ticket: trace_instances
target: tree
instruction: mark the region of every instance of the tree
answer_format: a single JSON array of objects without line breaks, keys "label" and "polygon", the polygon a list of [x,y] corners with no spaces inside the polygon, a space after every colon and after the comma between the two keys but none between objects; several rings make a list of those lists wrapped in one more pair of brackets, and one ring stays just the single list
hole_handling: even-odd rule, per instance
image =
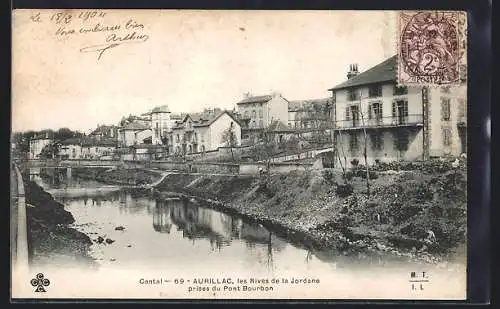
[{"label": "tree", "polygon": [[231,122],[230,127],[223,132],[222,137],[222,142],[229,147],[230,147],[232,161],[234,162],[235,160],[234,156],[233,147],[237,146],[237,142],[238,142],[236,133],[234,128],[234,124],[235,123]]},{"label": "tree", "polygon": [[45,159],[51,159],[55,157],[59,152],[60,148],[61,145],[59,141],[52,141],[44,147],[42,149],[40,154],[40,158]]},{"label": "tree", "polygon": [[76,133],[77,132],[74,132],[68,128],[61,128],[55,132],[54,137],[55,139],[63,141],[61,140],[64,140],[69,139],[75,137]]},{"label": "tree", "polygon": [[359,100],[357,112],[360,114],[362,122],[362,126],[364,135],[364,150],[363,154],[365,163],[366,175],[366,179],[367,195],[369,198],[370,194],[370,190],[369,173],[369,168],[367,160],[367,133],[366,129],[364,113],[362,112],[362,108],[361,104],[362,98],[360,94],[359,96]]}]

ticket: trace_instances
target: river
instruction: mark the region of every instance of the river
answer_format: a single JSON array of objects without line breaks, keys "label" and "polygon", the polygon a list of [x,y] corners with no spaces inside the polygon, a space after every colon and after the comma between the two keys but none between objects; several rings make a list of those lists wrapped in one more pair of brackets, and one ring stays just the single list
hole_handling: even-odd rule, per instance
[{"label": "river", "polygon": [[[92,181],[76,179],[60,174],[52,177],[29,176],[62,203],[75,217],[74,227],[96,240],[99,236],[113,240],[111,244],[94,242],[91,248],[91,255],[97,260],[99,278],[113,278],[113,274],[133,271],[135,284],[141,286],[140,280],[192,280],[198,276],[211,277],[225,274],[233,278],[248,277],[270,278],[295,277],[316,279],[324,282],[336,277],[335,284],[330,283],[326,286],[338,286],[337,291],[322,291],[323,295],[353,293],[345,292],[341,278],[352,288],[357,289],[353,278],[363,276],[361,280],[371,280],[381,275],[388,277],[395,273],[404,291],[408,290],[408,275],[411,271],[437,273],[434,266],[415,264],[388,257],[347,256],[341,253],[327,250],[315,251],[296,241],[277,236],[275,232],[255,222],[250,222],[239,217],[211,209],[205,205],[178,199],[159,200],[150,190],[140,190],[108,185]],[[462,275],[461,270],[447,270],[447,276]],[[376,291],[376,283],[371,291]],[[191,294],[195,298],[201,294]],[[311,291],[312,295],[320,295]],[[361,294],[363,289],[358,287]]]}]

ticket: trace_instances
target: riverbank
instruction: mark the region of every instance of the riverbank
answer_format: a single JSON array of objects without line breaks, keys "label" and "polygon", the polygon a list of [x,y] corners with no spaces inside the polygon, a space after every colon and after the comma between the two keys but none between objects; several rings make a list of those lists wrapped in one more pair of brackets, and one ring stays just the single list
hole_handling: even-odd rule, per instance
[{"label": "riverbank", "polygon": [[161,178],[161,173],[143,169],[133,168],[129,169],[121,168],[74,168],[72,171],[72,176],[80,178],[94,180],[109,184],[124,185],[144,185],[153,183]]},{"label": "riverbank", "polygon": [[89,253],[92,242],[89,236],[69,226],[75,221],[71,213],[65,210],[63,205],[57,201],[39,185],[32,181],[23,179],[25,188],[25,195],[27,205],[28,242],[30,249],[30,259],[32,264],[39,265],[52,265],[56,264],[60,265],[69,262],[77,262],[82,265],[91,268],[97,265]]},{"label": "riverbank", "polygon": [[[366,174],[361,166],[347,173],[347,186],[341,171],[333,170],[308,170],[265,176],[252,176],[173,174],[167,175],[155,190],[158,195],[165,198],[176,195],[197,199],[208,206],[227,212],[238,214],[261,223],[308,244],[314,249],[325,249],[338,250],[348,254],[389,254],[428,262],[451,261],[457,259],[461,262],[465,262],[466,218],[466,168],[464,164],[455,169],[450,163],[437,160],[422,164],[408,163],[381,164],[370,173],[370,196],[366,194]],[[131,171],[101,171],[99,178],[117,181],[116,177],[126,177],[122,181],[127,182]],[[114,176],[102,176],[108,173]],[[429,231],[434,237],[429,238]],[[141,171],[148,174],[152,171]],[[150,182],[157,180],[151,177]]]}]

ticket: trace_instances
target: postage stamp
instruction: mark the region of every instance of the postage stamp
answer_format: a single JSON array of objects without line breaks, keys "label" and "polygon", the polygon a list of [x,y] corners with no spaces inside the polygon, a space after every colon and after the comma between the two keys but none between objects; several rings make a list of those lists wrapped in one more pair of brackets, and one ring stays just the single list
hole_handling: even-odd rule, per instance
[{"label": "postage stamp", "polygon": [[466,69],[460,64],[466,50],[466,38],[464,31],[460,31],[465,20],[465,14],[457,11],[400,11],[398,15],[398,69],[398,83],[402,85],[448,85],[459,84],[463,79],[463,75],[460,71]]}]

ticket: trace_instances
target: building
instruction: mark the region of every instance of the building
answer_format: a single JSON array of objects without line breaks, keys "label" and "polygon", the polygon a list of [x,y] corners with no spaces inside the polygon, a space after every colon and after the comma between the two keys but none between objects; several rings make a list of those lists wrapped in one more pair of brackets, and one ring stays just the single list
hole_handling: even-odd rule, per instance
[{"label": "building", "polygon": [[153,132],[152,137],[152,144],[158,145],[163,143],[164,138],[167,138],[168,134],[171,130],[174,124],[175,124],[175,120],[171,119],[171,113],[167,105],[162,105],[164,106],[159,106],[154,108],[151,113],[151,128]]},{"label": "building", "polygon": [[335,128],[334,143],[341,156],[346,156],[349,162],[356,157],[362,163],[364,159],[365,129],[367,134],[367,155],[369,164],[375,161],[410,160],[424,159],[436,156],[458,155],[466,150],[466,134],[465,130],[466,116],[466,93],[465,84],[453,87],[397,87],[397,58],[394,56],[360,74],[356,64],[350,65],[346,81],[330,89],[332,93],[333,105],[332,114]]},{"label": "building", "polygon": [[278,120],[286,122],[288,119],[288,101],[278,93],[274,93],[271,95],[251,96],[247,94],[244,99],[236,103],[237,107],[237,111],[240,116],[240,118],[243,122],[245,128],[255,129],[256,128],[267,128],[273,120]]},{"label": "building", "polygon": [[89,138],[85,138],[81,140],[81,158],[86,159],[101,159],[104,157],[110,157],[114,155],[117,148],[118,143],[116,139],[101,139]]},{"label": "building", "polygon": [[149,122],[147,126],[140,122],[130,122],[132,123],[127,123],[118,129],[118,143],[122,146],[131,146],[135,144],[142,144],[146,140],[152,138],[152,131],[149,126],[150,124]]},{"label": "building", "polygon": [[228,143],[224,139],[224,132],[232,128],[235,137],[235,141],[234,145],[239,145],[241,142],[241,127],[236,118],[230,111],[213,110],[207,110],[202,113],[194,113],[186,114],[182,120],[177,122],[169,134],[169,153],[179,155],[215,150],[219,147],[226,145]]},{"label": "building", "polygon": [[43,148],[49,144],[54,140],[53,137],[53,133],[48,131],[44,132],[42,132],[34,136],[30,141],[29,146],[30,144],[30,149],[29,158],[32,159],[37,159],[39,158]]},{"label": "building", "polygon": [[134,160],[145,161],[149,160],[153,160],[161,158],[162,155],[164,150],[162,145],[150,144],[136,144],[138,145],[134,145],[130,146],[131,150],[131,152],[129,156],[129,158],[131,154],[131,159]]},{"label": "building", "polygon": [[288,107],[288,127],[297,130],[304,130],[318,128],[326,128],[331,127],[332,123],[331,113],[332,107],[332,98],[320,98],[322,99],[300,100],[294,100],[289,102]]},{"label": "building", "polygon": [[97,139],[101,139],[105,138],[116,139],[118,138],[118,127],[113,125],[109,126],[105,125],[99,125],[94,131],[89,134],[89,137]]},{"label": "building", "polygon": [[82,158],[82,139],[78,138],[71,138],[62,141],[59,149],[59,153],[58,156],[63,159],[78,159]]}]

